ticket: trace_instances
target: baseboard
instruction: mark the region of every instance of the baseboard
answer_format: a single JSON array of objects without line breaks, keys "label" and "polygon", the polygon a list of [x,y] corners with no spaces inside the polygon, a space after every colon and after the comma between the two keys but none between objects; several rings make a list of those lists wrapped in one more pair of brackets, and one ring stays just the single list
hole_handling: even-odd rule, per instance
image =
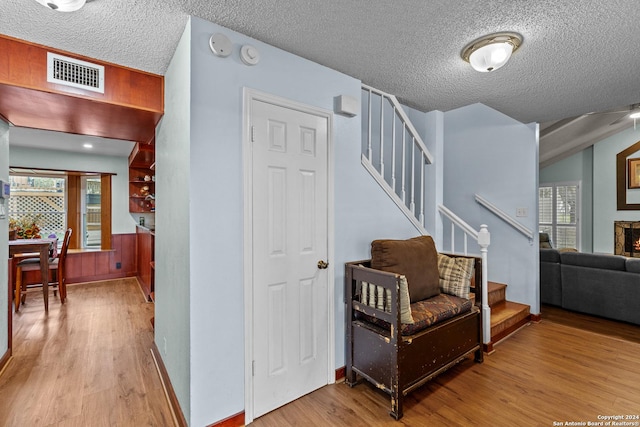
[{"label": "baseboard", "polygon": [[244,411],[217,422],[206,427],[240,427],[245,425],[244,420],[245,422],[245,415]]},{"label": "baseboard", "polygon": [[531,314],[517,323],[506,329],[500,333],[492,337],[492,343],[497,344],[502,340],[513,334],[520,329],[527,325],[531,323]]},{"label": "baseboard", "polygon": [[493,342],[488,342],[490,343],[484,343],[483,346],[483,351],[488,354],[490,354],[494,352]]},{"label": "baseboard", "polygon": [[11,359],[11,350],[10,347],[0,359],[0,376],[3,374],[5,369],[8,365]]},{"label": "baseboard", "polygon": [[176,395],[169,378],[168,372],[162,360],[160,352],[154,341],[152,344],[151,352],[164,390],[173,416],[175,425],[178,427],[188,427],[186,420],[180,406]]},{"label": "baseboard", "polygon": [[530,314],[530,316],[529,318],[531,322],[538,323],[542,320],[542,318],[541,314]]},{"label": "baseboard", "polygon": [[346,367],[344,366],[335,370],[335,378],[336,382],[340,381],[344,379],[346,375]]}]

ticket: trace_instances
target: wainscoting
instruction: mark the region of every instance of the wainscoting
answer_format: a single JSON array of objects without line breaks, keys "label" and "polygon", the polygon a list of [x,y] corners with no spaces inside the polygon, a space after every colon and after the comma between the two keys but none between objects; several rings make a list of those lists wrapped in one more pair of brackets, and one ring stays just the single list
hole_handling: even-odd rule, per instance
[{"label": "wainscoting", "polygon": [[[69,250],[67,257],[67,284],[115,279],[135,276],[137,271],[136,259],[136,233],[112,235],[112,250]],[[24,277],[27,284],[39,283],[39,272],[26,272]]]}]

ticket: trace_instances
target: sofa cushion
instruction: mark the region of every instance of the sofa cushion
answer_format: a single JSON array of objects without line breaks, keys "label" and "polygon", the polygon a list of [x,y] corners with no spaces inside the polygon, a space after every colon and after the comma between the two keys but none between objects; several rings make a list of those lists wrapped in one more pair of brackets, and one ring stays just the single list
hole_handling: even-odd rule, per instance
[{"label": "sofa cushion", "polygon": [[640,259],[634,258],[626,258],[625,263],[626,271],[636,273],[640,273]]},{"label": "sofa cushion", "polygon": [[540,251],[540,262],[545,262],[560,263],[560,254],[558,250],[554,249],[547,249],[541,248]]},{"label": "sofa cushion", "polygon": [[403,275],[407,278],[410,299],[411,303],[427,299],[440,293],[437,254],[434,242],[431,236],[421,236],[406,240],[374,240],[371,245],[371,268]]},{"label": "sofa cushion", "polygon": [[563,264],[578,266],[611,270],[625,271],[625,257],[615,255],[569,252],[564,252],[560,254],[561,262]]},{"label": "sofa cushion", "polygon": [[[361,302],[367,305],[389,313],[391,312],[391,292],[382,287],[363,281],[361,291]],[[405,276],[400,276],[400,281],[398,295],[400,302],[400,309],[401,323],[406,324],[410,324],[414,323],[411,311],[407,281]]]},{"label": "sofa cushion", "polygon": [[469,299],[470,284],[474,269],[474,259],[463,257],[451,257],[438,252],[438,264],[440,291],[444,293],[466,299]]}]

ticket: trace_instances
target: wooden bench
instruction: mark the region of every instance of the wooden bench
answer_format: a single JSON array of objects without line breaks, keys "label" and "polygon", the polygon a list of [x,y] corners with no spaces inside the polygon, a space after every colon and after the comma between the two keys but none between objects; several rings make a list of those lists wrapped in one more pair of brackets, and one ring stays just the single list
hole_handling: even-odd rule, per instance
[{"label": "wooden bench", "polygon": [[[391,406],[390,415],[397,420],[403,416],[403,398],[410,392],[470,355],[475,354],[475,362],[483,362],[481,305],[482,285],[482,260],[478,257],[466,257],[474,259],[475,298],[465,303],[467,311],[431,325],[420,331],[412,331],[410,335],[405,335],[408,328],[401,321],[399,290],[404,277],[399,274],[373,269],[370,260],[345,263],[346,320],[347,326],[346,337],[346,383],[353,388],[361,378],[390,394]],[[390,298],[385,295],[385,308],[372,307],[362,301],[362,282],[390,291]]]}]

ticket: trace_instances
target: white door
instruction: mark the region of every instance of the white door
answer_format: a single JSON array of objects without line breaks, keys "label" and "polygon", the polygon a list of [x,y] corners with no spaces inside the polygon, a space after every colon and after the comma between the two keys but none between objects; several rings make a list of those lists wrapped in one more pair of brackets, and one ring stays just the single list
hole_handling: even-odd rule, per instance
[{"label": "white door", "polygon": [[327,118],[253,99],[251,107],[253,180],[252,184],[253,276],[253,373],[253,416],[258,417],[328,383],[328,358],[327,350],[328,324],[327,303],[328,270],[319,268],[318,261],[327,261],[328,247],[327,238],[328,192],[327,178],[328,122]]}]

